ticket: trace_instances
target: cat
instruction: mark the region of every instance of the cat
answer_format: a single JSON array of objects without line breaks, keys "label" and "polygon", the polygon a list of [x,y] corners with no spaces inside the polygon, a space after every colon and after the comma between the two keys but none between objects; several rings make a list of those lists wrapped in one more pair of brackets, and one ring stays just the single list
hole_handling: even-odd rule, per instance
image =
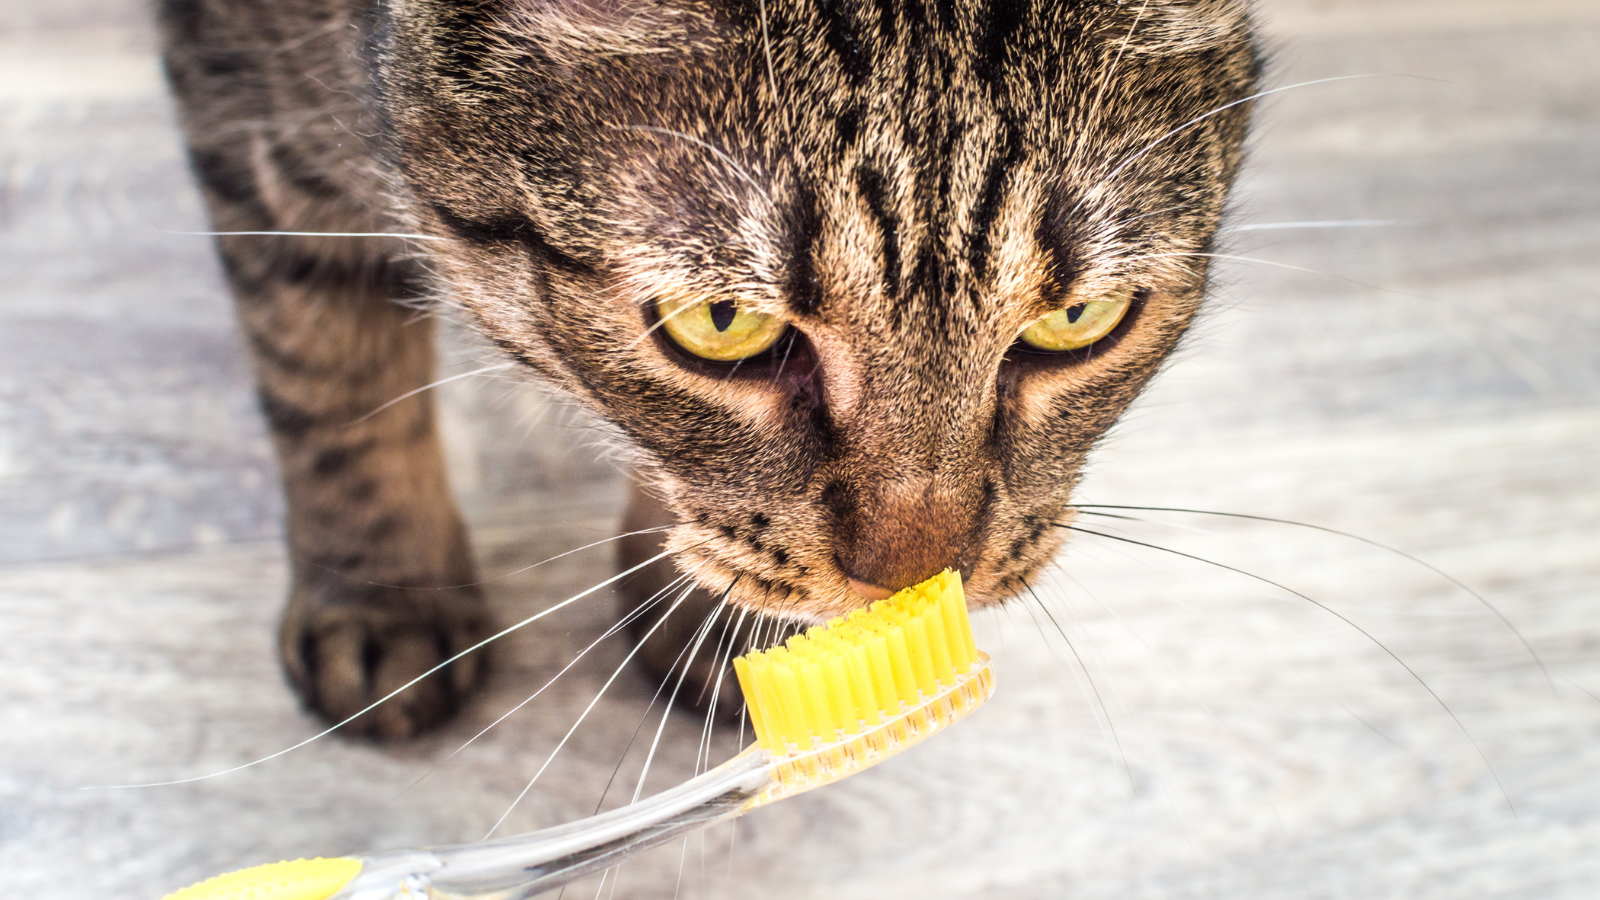
[{"label": "cat", "polygon": [[[432,323],[418,310],[443,297],[513,361],[605,417],[637,451],[636,487],[624,522],[623,567],[643,572],[623,592],[638,603],[689,577],[696,612],[655,633],[649,659],[674,660],[707,615],[735,607],[797,622],[833,617],[950,567],[960,572],[975,607],[1005,602],[1059,551],[1085,457],[1177,345],[1206,295],[1207,260],[1240,160],[1263,59],[1245,0],[160,0],[165,64],[245,336],[286,490],[292,587],[279,638],[286,674],[310,710],[338,722],[491,633],[464,526],[449,492],[431,398]],[[411,736],[446,721],[484,677],[481,654],[470,654],[349,726],[380,739]],[[642,637],[661,624],[661,605],[636,623]]]}]

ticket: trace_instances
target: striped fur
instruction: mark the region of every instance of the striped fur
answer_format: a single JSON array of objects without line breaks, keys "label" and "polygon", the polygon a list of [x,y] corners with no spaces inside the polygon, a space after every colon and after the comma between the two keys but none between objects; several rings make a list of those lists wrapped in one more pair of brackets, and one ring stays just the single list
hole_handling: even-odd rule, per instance
[{"label": "striped fur", "polygon": [[[164,0],[169,67],[186,118],[194,166],[220,230],[420,231],[445,237],[419,267],[393,245],[358,239],[227,238],[222,244],[285,472],[296,577],[283,646],[297,686],[325,715],[338,716],[385,684],[385,665],[409,672],[482,630],[481,602],[470,591],[372,591],[363,581],[435,587],[471,581],[471,561],[443,478],[425,394],[351,429],[346,421],[428,380],[427,326],[395,302],[435,291],[462,305],[508,354],[612,420],[636,445],[645,492],[632,517],[675,522],[666,543],[701,586],[748,608],[816,619],[861,604],[848,579],[893,589],[954,565],[976,604],[1004,601],[1057,551],[1067,504],[1087,454],[1170,353],[1202,303],[1209,251],[1238,162],[1259,65],[1243,0],[412,0],[359,4],[351,0]],[[664,296],[734,299],[795,326],[782,354],[733,368],[690,359],[649,327],[652,302]],[[1051,309],[1131,286],[1136,308],[1112,336],[1085,350],[1048,357],[1019,350],[1019,330]],[[438,720],[475,678],[464,671],[379,732],[403,734]]]}]

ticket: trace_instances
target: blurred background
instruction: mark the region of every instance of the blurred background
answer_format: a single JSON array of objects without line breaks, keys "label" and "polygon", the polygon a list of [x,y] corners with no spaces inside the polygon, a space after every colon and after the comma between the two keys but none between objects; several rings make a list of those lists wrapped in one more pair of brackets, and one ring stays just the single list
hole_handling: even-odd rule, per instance
[{"label": "blurred background", "polygon": [[[1590,0],[1261,0],[1275,86],[1348,75],[1374,76],[1287,90],[1262,104],[1211,311],[1175,363],[1097,454],[1084,501],[1253,513],[1347,530],[1412,554],[1478,590],[1495,611],[1420,564],[1330,533],[1187,513],[1090,520],[1038,596],[976,623],[1001,679],[995,700],[962,727],[847,783],[770,808],[572,888],[573,896],[972,898],[1600,897],[1600,46],[1600,5]],[[444,733],[390,748],[330,737],[248,770],[180,787],[86,791],[87,787],[183,778],[238,766],[316,734],[279,678],[272,633],[286,585],[276,476],[215,260],[186,171],[144,4],[135,0],[0,0],[0,861],[9,893],[38,899],[150,898],[225,869],[277,859],[477,839],[505,812],[623,659],[626,644],[604,641],[545,693],[457,754],[451,753],[543,684],[615,619],[612,599],[598,595],[509,638],[489,691]],[[454,477],[499,616],[511,622],[581,591],[614,571],[604,546],[527,571],[526,566],[613,534],[622,484],[605,431],[555,398],[496,373],[439,387]],[[679,710],[660,727],[655,685],[630,670],[616,680],[503,826],[515,832],[578,818],[631,797],[659,726],[647,793],[731,754],[737,738]],[[441,376],[492,364],[492,354],[451,328]],[[1245,576],[1118,537],[1196,555],[1291,587],[1309,600]]]}]

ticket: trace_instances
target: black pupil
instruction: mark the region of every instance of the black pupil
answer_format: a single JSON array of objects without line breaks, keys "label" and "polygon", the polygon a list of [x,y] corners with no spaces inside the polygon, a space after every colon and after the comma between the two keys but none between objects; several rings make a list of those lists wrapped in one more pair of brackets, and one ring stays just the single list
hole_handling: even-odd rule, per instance
[{"label": "black pupil", "polygon": [[724,332],[730,327],[736,316],[736,305],[734,301],[728,300],[709,303],[709,310],[712,323],[718,332]]},{"label": "black pupil", "polygon": [[1066,313],[1069,324],[1075,324],[1081,316],[1086,307],[1086,303],[1080,303],[1067,309]]}]

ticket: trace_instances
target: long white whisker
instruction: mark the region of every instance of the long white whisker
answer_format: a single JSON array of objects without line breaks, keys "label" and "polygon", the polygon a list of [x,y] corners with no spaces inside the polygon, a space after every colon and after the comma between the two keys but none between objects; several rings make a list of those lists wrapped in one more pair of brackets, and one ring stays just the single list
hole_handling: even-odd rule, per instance
[{"label": "long white whisker", "polygon": [[774,107],[779,110],[781,115],[784,108],[780,97],[776,80],[772,49],[770,40],[768,14],[765,0],[760,0],[758,8],[762,34],[762,39],[769,84],[773,97]]},{"label": "long white whisker", "polygon": [[1496,617],[1514,635],[1541,670],[1553,693],[1555,688],[1551,675],[1543,660],[1527,639],[1502,611],[1480,593],[1453,575],[1415,555],[1364,536],[1322,525],[1268,516],[1243,513],[1175,507],[1149,507],[1108,504],[1075,504],[1074,508],[1087,513],[1093,509],[1110,509],[1184,513],[1284,525],[1330,534],[1366,544],[1411,562],[1431,572],[1467,594]]},{"label": "long white whisker", "polygon": [[670,551],[665,551],[569,598],[503,629],[442,661],[354,714],[314,735],[286,748],[248,763],[204,775],[169,781],[136,784],[84,787],[79,790],[102,790],[158,787],[192,783],[237,772],[283,756],[332,733],[364,715],[418,683],[464,657],[488,645],[578,601],[670,555]]},{"label": "long white whisker", "polygon": [[[730,616],[724,624],[724,632],[713,649],[713,677],[709,684],[711,694],[701,741],[700,750],[695,763],[695,774],[700,774],[702,761],[708,769],[714,720],[721,687],[727,664],[727,659],[731,659],[733,648],[738,632],[738,627],[742,624],[745,612],[742,608],[737,617]],[[717,661],[724,656],[722,647],[725,642],[727,646],[726,656],[721,663]],[[700,699],[705,699],[705,690],[703,686]]]},{"label": "long white whisker", "polygon": [[163,229],[153,229],[159,233],[183,236],[289,236],[308,237],[397,238],[426,241],[453,242],[454,238],[430,235],[404,233],[332,232],[280,231],[179,231]]},{"label": "long white whisker", "polygon": [[598,814],[626,758],[654,707],[672,678],[671,674],[688,652],[689,648],[686,644],[667,668],[667,673],[658,685],[640,718],[606,784],[595,807],[595,814]]},{"label": "long white whisker", "polygon": [[529,696],[499,716],[449,754],[432,769],[406,789],[408,791],[484,735],[531,702],[554,684],[600,643],[622,630],[627,624],[638,618],[690,576],[681,574],[679,577],[625,615],[571,659],[565,666]]},{"label": "long white whisker", "polygon": [[1146,259],[1198,257],[1245,262],[1327,277],[1381,292],[1435,302],[1443,302],[1439,298],[1403,291],[1366,282],[1329,272],[1247,256],[1193,251],[1185,252],[1146,254],[1125,258],[1122,262],[1135,262]]},{"label": "long white whisker", "polygon": [[426,385],[407,392],[386,402],[360,417],[348,423],[345,427],[350,427],[364,422],[393,406],[421,393],[446,384],[463,379],[492,372],[513,368],[516,363],[501,363],[443,378]]},{"label": "long white whisker", "polygon": [[694,588],[691,584],[672,605],[651,627],[624,659],[596,694],[524,788],[484,836],[483,840],[488,840],[527,794],[557,756],[560,751],[604,695],[607,690],[626,668],[628,664],[654,633],[687,598]]},{"label": "long white whisker", "polygon": [[1324,220],[1317,221],[1282,222],[1270,223],[1252,223],[1226,227],[1222,230],[1229,232],[1244,232],[1297,229],[1334,229],[1401,226],[1415,223],[1408,220]]},{"label": "long white whisker", "polygon": [[1359,624],[1326,604],[1284,584],[1236,567],[1160,545],[1068,525],[1062,526],[1073,532],[1114,540],[1161,551],[1234,572],[1287,592],[1329,614],[1360,634],[1400,666],[1434,701],[1452,720],[1480,758],[1499,789],[1514,819],[1518,817],[1516,808],[1498,773],[1477,741],[1459,717],[1428,682],[1397,654]]},{"label": "long white whisker", "polygon": [[688,838],[687,835],[683,840],[680,856],[680,865],[675,886],[673,898],[677,900],[680,894],[684,868],[686,861]]},{"label": "long white whisker", "polygon": [[[1104,720],[1096,719],[1102,733],[1102,739],[1106,741],[1108,750],[1112,750],[1121,762],[1131,790],[1137,790],[1126,754],[1106,704],[1083,658],[1060,623],[1032,586],[1024,580],[1024,586],[1040,607],[1067,645],[1077,663],[1077,668],[1068,666],[1080,690],[1087,698],[1092,696]],[[1078,669],[1082,669],[1082,677],[1079,676]]]},{"label": "long white whisker", "polygon": [[[1239,759],[1252,774],[1259,775],[1260,767],[1256,762],[1246,757],[1242,749],[1244,743],[1234,731],[1226,727],[1211,707],[1193,688],[1187,679],[1139,632],[1110,605],[1068,573],[1063,572],[1084,593],[1116,620],[1122,628],[1143,646],[1175,678],[1190,697],[1205,713],[1219,733],[1227,737]],[[1287,835],[1287,829],[1276,806],[1268,792],[1263,787],[1263,795],[1281,831]]]},{"label": "long white whisker", "polygon": [[[1227,110],[1266,96],[1295,89],[1333,82],[1381,77],[1380,73],[1339,76],[1313,80],[1260,91],[1222,105],[1189,120],[1168,131],[1126,159],[1100,181],[1109,182],[1161,144],[1175,136]],[[1085,202],[1080,200],[1074,212]]]},{"label": "long white whisker", "polygon": [[726,605],[727,592],[724,592],[723,598],[705,619],[697,630],[688,657],[684,662],[682,671],[670,695],[648,752],[631,802],[638,802],[642,794],[650,768],[671,712],[674,702],[707,634]]},{"label": "long white whisker", "polygon": [[638,535],[668,531],[675,527],[670,525],[653,527],[631,532],[614,535],[583,545],[521,568],[487,578],[477,582],[441,587],[421,587],[353,579],[362,584],[416,591],[438,591],[455,590],[460,588],[481,586],[518,575],[566,557],[600,545]]},{"label": "long white whisker", "polygon": [[765,190],[753,177],[747,169],[718,147],[692,135],[671,129],[654,126],[630,125],[609,125],[613,130],[639,131],[675,137],[696,145],[716,156],[726,164],[738,175],[758,192],[768,205],[772,205],[772,200]]}]

